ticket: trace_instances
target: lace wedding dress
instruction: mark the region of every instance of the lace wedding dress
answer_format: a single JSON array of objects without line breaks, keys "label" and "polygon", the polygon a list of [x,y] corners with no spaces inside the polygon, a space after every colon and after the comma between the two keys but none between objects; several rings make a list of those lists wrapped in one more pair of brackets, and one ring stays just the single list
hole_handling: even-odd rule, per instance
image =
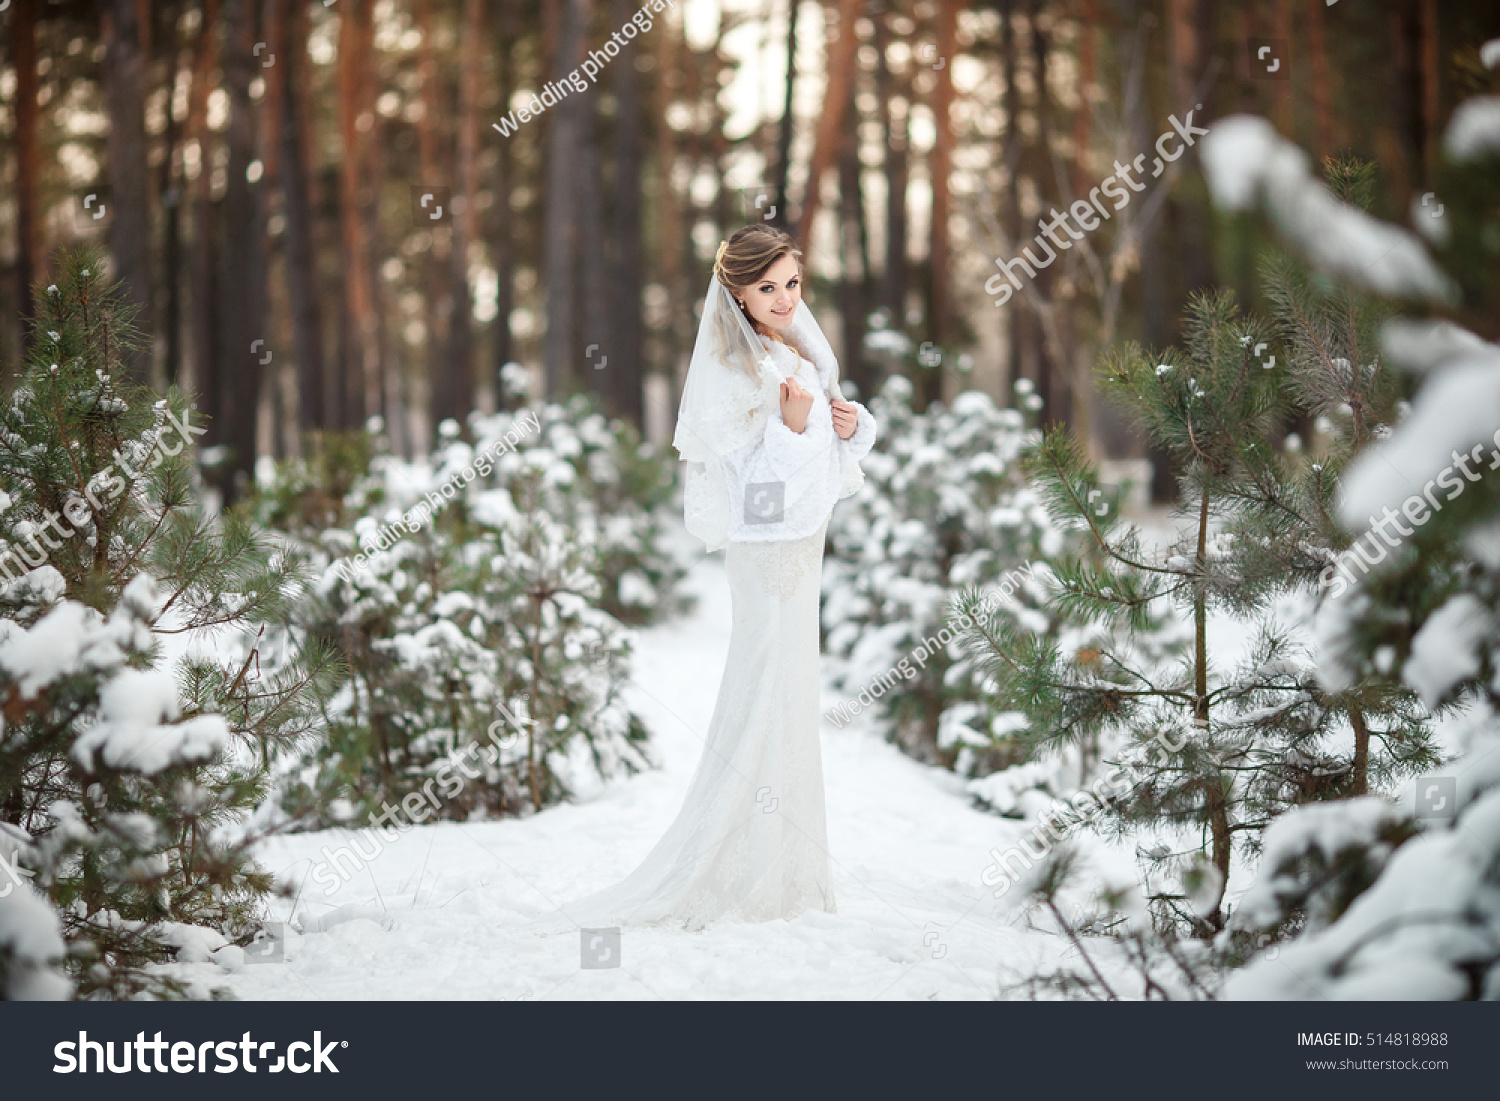
[{"label": "lace wedding dress", "polygon": [[[820,581],[827,524],[835,499],[863,479],[857,464],[875,441],[874,418],[860,405],[855,436],[842,441],[833,433],[829,397],[839,398],[835,361],[809,315],[798,335],[799,345],[822,362],[801,359],[784,345],[754,344],[767,387],[760,387],[740,410],[714,404],[702,419],[700,438],[718,446],[679,442],[679,451],[702,460],[710,475],[688,483],[687,522],[711,550],[724,544],[733,615],[729,652],[702,754],[678,817],[636,870],[613,887],[560,907],[568,922],[584,928],[665,923],[694,930],[717,920],[762,921],[792,918],[810,909],[836,912],[828,852],[819,729]],[[803,434],[792,434],[781,421],[775,399],[780,378],[795,373],[814,390],[815,402]],[[775,476],[785,492],[784,517],[772,523],[751,514],[751,491]],[[695,422],[691,374],[677,433]],[[745,495],[745,515],[730,521],[729,489]],[[716,305],[711,288],[703,329],[729,320],[711,316]],[[746,408],[753,431],[734,433]]]},{"label": "lace wedding dress", "polygon": [[720,918],[754,922],[793,917],[809,908],[835,912],[827,846],[819,731],[819,586],[826,522],[813,535],[790,542],[729,543],[725,560],[733,603],[733,624],[724,675],[701,757],[678,818],[631,876],[607,891],[564,906],[566,917],[583,927],[669,923],[694,930]]}]

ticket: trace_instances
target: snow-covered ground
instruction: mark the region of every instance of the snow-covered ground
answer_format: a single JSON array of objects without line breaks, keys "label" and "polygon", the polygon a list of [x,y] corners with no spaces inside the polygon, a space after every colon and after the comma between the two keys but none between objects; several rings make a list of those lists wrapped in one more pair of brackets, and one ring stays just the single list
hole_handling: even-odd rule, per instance
[{"label": "snow-covered ground", "polygon": [[[1029,825],[975,809],[959,776],[912,761],[871,731],[868,711],[840,730],[825,722],[822,731],[830,849],[839,912],[761,924],[723,923],[696,934],[666,929],[623,929],[618,967],[584,968],[579,934],[539,936],[533,923],[566,902],[613,883],[635,867],[675,816],[702,748],[729,643],[729,594],[721,554],[698,562],[685,584],[699,597],[695,614],[635,634],[630,704],[648,724],[659,769],[598,787],[581,800],[525,819],[416,826],[370,861],[356,860],[354,876],[331,895],[308,873],[354,836],[339,830],[274,837],[256,850],[261,864],[301,890],[294,899],[272,901],[271,920],[296,922],[277,958],[231,971],[211,962],[174,964],[168,969],[200,988],[226,987],[240,999],[502,999],[751,998],[948,999],[1016,996],[1015,983],[1064,964],[1069,944],[1018,907],[1026,891],[1018,885],[998,901],[981,881],[994,849],[1009,850]],[[1088,855],[1089,867],[1063,901],[1075,920],[1101,870],[1113,880],[1131,877],[1131,847],[1075,831],[1073,839]],[[1251,642],[1244,623],[1211,616],[1210,649],[1223,669],[1243,659]],[[1277,617],[1308,638],[1306,601],[1278,601]],[[1149,542],[1169,539],[1174,523],[1158,512],[1143,524]],[[1229,888],[1235,897],[1254,881],[1254,866],[1239,860]],[[820,713],[838,702],[826,691]]]},{"label": "snow-covered ground", "polygon": [[[703,743],[728,646],[729,596],[721,555],[698,564],[687,582],[701,597],[695,615],[637,633],[631,702],[650,726],[661,769],[607,785],[587,800],[521,820],[420,825],[392,844],[331,896],[306,874],[325,846],[336,849],[349,835],[329,831],[273,838],[257,851],[262,864],[288,880],[306,880],[296,904],[297,923],[323,925],[327,931],[288,936],[282,959],[227,972],[213,963],[172,964],[172,971],[205,986],[226,986],[240,999],[980,999],[1004,996],[1004,986],[1057,965],[1067,943],[1035,928],[1010,905],[1019,889],[997,902],[979,880],[993,847],[1006,848],[1022,834],[1023,824],[972,809],[958,776],[914,762],[856,723],[822,731],[830,843],[839,914],[808,913],[790,922],[724,923],[699,932],[624,928],[618,968],[581,968],[580,935],[543,937],[528,929],[528,922],[629,872],[675,816]],[[273,918],[289,916],[293,902],[274,902]]]}]

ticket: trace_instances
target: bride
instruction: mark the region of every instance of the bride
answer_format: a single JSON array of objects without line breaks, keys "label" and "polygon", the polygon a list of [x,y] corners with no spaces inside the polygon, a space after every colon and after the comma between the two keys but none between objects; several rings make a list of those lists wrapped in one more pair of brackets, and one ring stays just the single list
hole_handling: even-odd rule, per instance
[{"label": "bride", "polygon": [[802,298],[801,253],[786,233],[758,223],[739,230],[719,247],[680,407],[673,445],[687,465],[684,519],[710,552],[725,546],[733,612],[729,653],[702,756],[678,816],[638,868],[620,884],[562,907],[563,915],[579,926],[666,924],[696,929],[718,919],[753,921],[792,918],[809,909],[836,912],[828,859],[819,732],[819,583],[827,522],[837,499],[854,493],[864,481],[859,462],[875,443],[876,423],[864,406],[842,400],[836,359]]}]

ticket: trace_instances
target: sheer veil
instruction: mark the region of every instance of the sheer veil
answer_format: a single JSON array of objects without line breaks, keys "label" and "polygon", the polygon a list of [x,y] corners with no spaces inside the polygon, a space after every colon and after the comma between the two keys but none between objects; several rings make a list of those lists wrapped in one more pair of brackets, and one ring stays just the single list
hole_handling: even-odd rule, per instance
[{"label": "sheer veil", "polygon": [[[725,456],[762,437],[769,417],[779,404],[779,387],[783,374],[726,287],[716,276],[711,278],[678,413],[673,443],[683,462],[687,463],[684,512],[687,529],[704,542],[709,553],[722,548],[727,542],[731,507],[724,467]],[[799,302],[789,333],[802,353],[816,367],[821,387],[830,400],[844,400],[839,385],[839,364],[806,302]],[[839,496],[851,495],[863,483],[863,474],[856,462],[845,468]]]}]

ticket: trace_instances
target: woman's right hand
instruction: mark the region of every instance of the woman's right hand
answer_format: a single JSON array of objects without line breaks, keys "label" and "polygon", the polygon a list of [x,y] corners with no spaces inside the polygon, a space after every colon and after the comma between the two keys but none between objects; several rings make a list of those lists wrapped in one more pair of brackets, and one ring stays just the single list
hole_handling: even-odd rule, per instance
[{"label": "woman's right hand", "polygon": [[794,377],[789,377],[780,383],[780,405],[782,420],[791,431],[800,435],[804,430],[813,402],[813,395],[800,386]]}]

